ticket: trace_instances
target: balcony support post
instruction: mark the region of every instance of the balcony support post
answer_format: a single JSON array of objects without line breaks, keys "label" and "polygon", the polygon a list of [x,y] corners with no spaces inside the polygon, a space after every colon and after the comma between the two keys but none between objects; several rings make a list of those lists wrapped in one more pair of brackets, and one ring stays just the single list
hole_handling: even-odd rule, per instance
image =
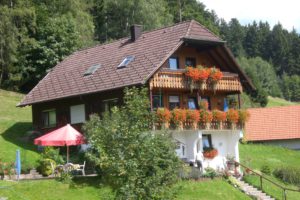
[{"label": "balcony support post", "polygon": [[241,109],[241,98],[239,93],[238,96],[238,109]]}]

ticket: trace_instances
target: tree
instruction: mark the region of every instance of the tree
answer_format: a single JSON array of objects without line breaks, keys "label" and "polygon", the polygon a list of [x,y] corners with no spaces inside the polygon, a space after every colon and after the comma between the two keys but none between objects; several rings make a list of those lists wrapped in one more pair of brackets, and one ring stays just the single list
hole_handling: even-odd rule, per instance
[{"label": "tree", "polygon": [[243,56],[245,53],[243,46],[243,41],[245,36],[245,32],[243,27],[236,18],[232,18],[228,25],[228,32],[225,32],[223,33],[228,35],[225,35],[225,39],[226,39],[231,50],[235,56]]},{"label": "tree", "polygon": [[130,89],[125,89],[124,102],[124,106],[120,108],[113,108],[111,113],[106,113],[101,120],[98,116],[92,116],[89,122],[86,123],[84,127],[89,142],[92,146],[92,150],[89,155],[90,159],[100,166],[102,174],[111,186],[116,192],[117,199],[172,199],[172,192],[171,187],[177,179],[178,168],[180,163],[178,158],[175,153],[175,147],[171,140],[170,135],[165,133],[154,133],[149,131],[151,126],[152,120],[151,113],[149,107],[149,100],[147,96],[147,89],[141,89],[134,88]]}]

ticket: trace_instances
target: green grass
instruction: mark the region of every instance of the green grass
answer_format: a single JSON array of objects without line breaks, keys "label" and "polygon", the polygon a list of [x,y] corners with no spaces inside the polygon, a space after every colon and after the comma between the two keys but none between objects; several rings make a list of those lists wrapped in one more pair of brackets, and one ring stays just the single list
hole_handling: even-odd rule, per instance
[{"label": "green grass", "polygon": [[178,184],[181,186],[181,190],[178,192],[178,196],[177,200],[217,200],[221,199],[240,200],[248,199],[250,200],[251,198],[232,186],[224,180],[218,179],[220,180],[207,181],[201,182],[189,181],[185,181]]},{"label": "green grass", "polygon": [[[75,179],[75,184],[67,185],[69,184],[64,184],[55,180],[42,180],[32,181],[10,182],[0,182],[0,197],[8,197],[9,199],[20,200],[26,199],[27,200],[50,200],[54,199],[61,200],[65,200],[69,199],[76,200],[87,199],[91,200],[106,199],[113,199],[113,193],[109,187],[102,185],[97,177],[91,177],[83,179],[81,178]],[[226,181],[218,179],[220,180],[214,180],[202,182],[186,181],[179,182],[175,188],[179,188],[178,193],[177,200],[216,200],[221,199],[244,200],[250,200],[250,198],[240,191],[230,185]],[[2,187],[7,186],[9,187]]]},{"label": "green grass", "polygon": [[[266,145],[260,144],[249,144],[245,145],[239,145],[240,151],[240,158],[242,163],[251,168],[256,170],[260,170],[263,165],[268,165],[271,169],[271,171],[278,167],[296,166],[300,167],[300,151],[291,150],[286,148],[275,146]],[[270,195],[274,196],[278,199],[282,199],[282,190],[267,181],[263,181],[263,190]],[[245,177],[245,181],[259,188],[260,184],[258,176],[254,176],[250,175]],[[277,183],[288,188],[298,189],[298,187],[290,184],[286,184],[280,180],[271,175],[270,176],[264,175],[272,180]],[[296,200],[300,198],[300,193],[296,192],[292,192],[288,191],[287,194],[287,199]]]},{"label": "green grass", "polygon": [[298,102],[291,102],[281,98],[275,97],[273,97],[269,96],[268,98],[268,102],[267,107],[272,107],[283,106],[296,105],[300,105],[300,102],[296,103]]},{"label": "green grass", "polygon": [[31,143],[27,142],[24,137],[27,131],[32,129],[31,116],[31,107],[19,108],[15,107],[20,101],[23,97],[23,95],[17,93],[0,90],[0,103],[1,101],[0,110],[0,159],[6,162],[12,162],[15,160],[16,150],[21,149],[22,163],[24,167],[29,166],[35,166],[39,155],[36,151],[36,147]]}]

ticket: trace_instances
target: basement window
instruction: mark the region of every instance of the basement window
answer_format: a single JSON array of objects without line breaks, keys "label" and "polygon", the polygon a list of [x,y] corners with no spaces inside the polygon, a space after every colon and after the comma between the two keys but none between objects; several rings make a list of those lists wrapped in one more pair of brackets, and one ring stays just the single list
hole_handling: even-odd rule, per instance
[{"label": "basement window", "polygon": [[118,69],[126,67],[130,64],[130,62],[134,61],[134,58],[136,57],[132,56],[126,56],[128,57],[124,58],[124,60],[120,63],[118,67],[117,66]]},{"label": "basement window", "polygon": [[95,73],[97,69],[98,69],[102,66],[100,64],[96,64],[91,66],[85,71],[84,76],[86,76],[91,75]]}]

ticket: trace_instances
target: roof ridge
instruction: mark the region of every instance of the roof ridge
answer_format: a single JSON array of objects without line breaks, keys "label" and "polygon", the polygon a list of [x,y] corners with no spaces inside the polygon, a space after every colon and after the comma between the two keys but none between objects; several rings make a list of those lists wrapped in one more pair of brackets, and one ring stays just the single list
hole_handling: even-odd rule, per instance
[{"label": "roof ridge", "polygon": [[[68,56],[70,56],[78,52],[90,49],[95,47],[99,47],[115,43],[116,42],[121,41],[127,39],[131,38],[129,37],[131,36],[128,36],[124,37],[109,41],[103,43],[95,44],[97,45],[85,47],[77,50],[71,54]],[[143,30],[141,36],[146,33],[152,32],[165,29],[168,28],[180,25],[181,24],[190,23],[195,20],[188,20],[184,21],[168,25],[169,26],[165,26],[150,30],[144,31]]]}]

